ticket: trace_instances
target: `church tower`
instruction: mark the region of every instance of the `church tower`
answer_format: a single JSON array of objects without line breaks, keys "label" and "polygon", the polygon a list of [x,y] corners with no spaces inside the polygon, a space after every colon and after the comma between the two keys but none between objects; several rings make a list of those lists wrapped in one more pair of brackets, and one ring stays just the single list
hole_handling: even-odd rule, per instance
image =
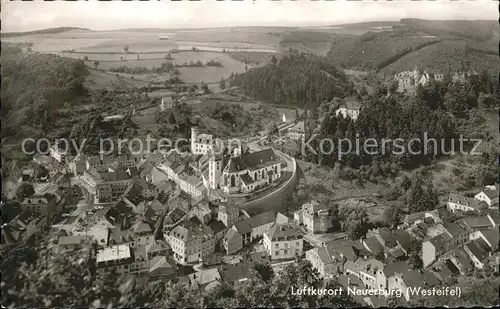
[{"label": "church tower", "polygon": [[210,156],[208,163],[209,161],[209,185],[210,189],[215,190],[213,189],[218,189],[222,172],[222,156],[211,153]]},{"label": "church tower", "polygon": [[192,127],[191,128],[191,151],[193,154],[196,153],[196,138],[199,133],[199,131],[198,127],[194,127],[196,126]]}]

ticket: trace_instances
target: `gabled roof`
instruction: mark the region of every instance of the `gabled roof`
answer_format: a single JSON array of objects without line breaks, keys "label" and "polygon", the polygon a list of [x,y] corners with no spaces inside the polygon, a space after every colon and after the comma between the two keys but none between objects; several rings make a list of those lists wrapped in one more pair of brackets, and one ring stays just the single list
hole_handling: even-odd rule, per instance
[{"label": "gabled roof", "polygon": [[364,240],[365,247],[366,246],[369,250],[369,251],[375,254],[379,252],[383,252],[384,251],[384,247],[383,246],[380,242],[375,236],[371,236]]},{"label": "gabled roof", "polygon": [[241,238],[241,235],[235,230],[231,228],[231,230],[230,228],[226,234],[223,239],[225,240],[223,241],[228,241],[235,237],[237,237]]},{"label": "gabled roof", "polygon": [[291,224],[280,224],[274,223],[267,234],[271,241],[280,241],[285,240],[302,239],[303,235],[301,231],[297,228]]},{"label": "gabled roof", "polygon": [[221,277],[219,272],[217,268],[211,268],[213,269],[208,269],[200,271],[194,273],[189,275],[189,279],[192,285],[204,285],[214,281],[221,280]]},{"label": "gabled roof", "polygon": [[487,251],[484,249],[479,240],[482,240],[484,243],[484,240],[480,239],[476,240],[473,240],[465,244],[465,245],[469,250],[479,261],[483,261],[488,255]]},{"label": "gabled roof", "polygon": [[491,250],[496,250],[500,241],[500,237],[499,230],[497,227],[496,229],[493,229],[480,232],[483,234],[483,235],[492,246]]},{"label": "gabled roof", "polygon": [[234,157],[229,160],[224,169],[225,172],[232,173],[238,172],[246,170],[255,170],[263,168],[272,165],[280,163],[280,160],[272,148],[268,148],[256,152],[243,154],[239,157]]},{"label": "gabled roof", "polygon": [[407,270],[411,269],[411,266],[406,262],[397,262],[389,264],[388,264],[384,266],[383,271],[384,274],[387,279],[396,273],[402,273]]},{"label": "gabled roof", "polygon": [[228,284],[232,284],[238,281],[248,279],[250,276],[250,266],[247,264],[239,264],[235,265],[229,264],[225,264],[225,265],[218,267],[222,280],[226,281]]},{"label": "gabled roof", "polygon": [[340,253],[343,256],[348,260],[353,261],[355,261],[358,257],[354,249],[352,241],[345,239],[338,239],[340,240],[335,240],[327,243],[328,251],[332,251]]},{"label": "gabled roof", "polygon": [[412,237],[408,232],[402,229],[398,229],[393,232],[394,233],[394,237],[399,245],[407,252],[411,249]]},{"label": "gabled roof", "polygon": [[243,234],[252,232],[252,229],[261,226],[275,222],[275,216],[273,212],[271,211],[267,211],[269,212],[262,213],[252,217],[239,222],[235,224],[235,228],[236,228],[238,232]]},{"label": "gabled roof", "polygon": [[89,237],[85,235],[75,235],[71,236],[62,236],[58,238],[58,244],[63,246],[66,245],[76,245],[81,244],[87,240],[89,240]]},{"label": "gabled roof", "polygon": [[142,220],[137,220],[132,227],[132,231],[137,234],[150,234],[154,231],[153,230],[150,225],[146,222]]},{"label": "gabled roof", "polygon": [[[450,202],[469,207],[476,209],[479,209],[483,206],[480,204],[485,203],[474,198],[465,197],[455,193],[450,193],[448,198],[448,202]],[[486,207],[487,209],[487,204]]]},{"label": "gabled roof", "polygon": [[157,271],[163,270],[166,269],[170,269],[174,270],[175,269],[173,266],[169,264],[165,256],[156,256],[152,258],[150,262],[149,261],[150,267],[149,272],[151,273]]},{"label": "gabled roof", "polygon": [[467,217],[462,219],[461,222],[463,223],[466,228],[473,229],[489,227],[493,227],[493,223],[489,220],[488,216],[470,216],[472,217]]},{"label": "gabled roof", "polygon": [[482,192],[486,195],[492,200],[499,197],[499,184],[495,184],[495,189],[485,188]]}]

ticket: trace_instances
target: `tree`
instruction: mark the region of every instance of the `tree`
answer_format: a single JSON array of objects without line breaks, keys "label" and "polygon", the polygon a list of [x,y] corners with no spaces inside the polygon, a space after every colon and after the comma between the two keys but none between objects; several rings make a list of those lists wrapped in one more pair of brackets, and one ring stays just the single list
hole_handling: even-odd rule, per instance
[{"label": "tree", "polygon": [[210,93],[210,91],[207,84],[203,82],[201,84],[201,90],[206,94]]},{"label": "tree", "polygon": [[278,61],[277,62],[277,58],[273,55],[271,58],[271,64],[276,65]]},{"label": "tree", "polygon": [[129,50],[129,46],[127,45],[123,47],[124,52],[127,54]]},{"label": "tree", "polygon": [[392,205],[384,209],[383,217],[385,222],[390,226],[394,226],[400,222],[401,222],[402,216],[402,211],[401,207],[396,205]]},{"label": "tree", "polygon": [[99,61],[95,60],[94,62],[94,66],[96,70],[99,65],[100,64]]},{"label": "tree", "polygon": [[8,201],[3,204],[1,208],[2,218],[4,222],[9,222],[22,212],[21,204],[17,201],[13,200],[12,201]]},{"label": "tree", "polygon": [[35,192],[33,185],[26,183],[22,183],[18,189],[17,190],[16,194],[17,196],[21,201],[28,197],[32,196]]},{"label": "tree", "polygon": [[439,201],[437,192],[433,185],[432,180],[428,178],[424,178],[420,173],[415,172],[412,176],[412,184],[408,192],[408,201],[410,212],[419,212],[434,209],[437,205]]},{"label": "tree", "polygon": [[88,56],[84,56],[83,59],[85,61],[89,61],[89,60]]},{"label": "tree", "polygon": [[224,78],[221,78],[221,80],[219,86],[221,90],[224,90],[226,88],[226,84]]}]

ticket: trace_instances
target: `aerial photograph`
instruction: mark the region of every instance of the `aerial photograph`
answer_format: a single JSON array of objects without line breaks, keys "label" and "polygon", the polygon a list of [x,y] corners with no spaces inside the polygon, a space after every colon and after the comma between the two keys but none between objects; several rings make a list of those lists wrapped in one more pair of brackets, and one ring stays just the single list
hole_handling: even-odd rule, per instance
[{"label": "aerial photograph", "polygon": [[2,308],[300,308],[500,307],[499,118],[500,99],[499,62],[500,25],[497,1],[202,1],[1,1],[1,223],[0,263]]}]

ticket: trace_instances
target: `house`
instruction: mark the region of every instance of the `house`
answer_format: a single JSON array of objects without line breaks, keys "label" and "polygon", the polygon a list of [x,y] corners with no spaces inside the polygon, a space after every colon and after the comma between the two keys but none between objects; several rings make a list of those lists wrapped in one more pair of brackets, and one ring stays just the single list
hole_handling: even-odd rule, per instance
[{"label": "house", "polygon": [[496,229],[485,230],[481,230],[474,232],[469,235],[470,239],[470,240],[479,239],[479,238],[483,239],[486,243],[488,247],[488,250],[494,252],[498,250],[499,246],[500,239],[500,235],[498,227],[494,228]]},{"label": "house", "polygon": [[157,256],[166,256],[171,250],[171,249],[167,242],[163,240],[155,240],[154,238],[149,240],[145,247],[146,253],[148,257],[150,260]]},{"label": "house", "polygon": [[462,248],[458,248],[454,250],[448,255],[447,254],[447,259],[457,268],[462,275],[467,274],[474,269],[474,266],[472,261],[470,257],[466,251]]},{"label": "house", "polygon": [[131,248],[135,248],[141,246],[145,246],[154,240],[154,232],[149,224],[142,220],[137,220],[130,229],[123,229],[119,226],[109,229],[107,245],[128,244]]},{"label": "house", "polygon": [[291,219],[289,218],[285,215],[281,213],[278,213],[276,216],[276,223],[281,224],[286,224],[291,222]]},{"label": "house", "polygon": [[218,282],[221,280],[221,276],[219,270],[216,268],[213,268],[209,269],[204,269],[188,275],[190,284],[192,286],[196,286],[200,287],[205,288],[214,282]]},{"label": "house", "polygon": [[119,169],[114,172],[105,172],[99,175],[102,180],[98,183],[96,185],[97,198],[102,202],[108,202],[115,201],[121,198],[124,193],[127,189],[132,181],[132,178],[123,170]]},{"label": "house", "polygon": [[439,281],[433,273],[429,271],[425,270],[421,271],[415,270],[407,270],[400,273],[395,273],[393,276],[389,278],[389,288],[392,290],[396,290],[400,291],[406,300],[406,301],[410,301],[412,295],[410,289],[414,289],[419,288],[427,289],[435,286],[439,284]]},{"label": "house", "polygon": [[222,180],[221,189],[227,193],[250,193],[262,187],[276,182],[281,178],[282,174],[281,168],[282,160],[276,154],[272,148],[268,148],[256,152],[240,154],[229,159],[222,172]]},{"label": "house", "polygon": [[450,193],[447,203],[447,207],[451,212],[462,211],[466,212],[483,210],[488,208],[487,202],[477,199],[463,196],[454,193]]},{"label": "house", "polygon": [[360,111],[360,107],[359,103],[355,100],[349,99],[347,99],[345,103],[340,105],[336,111],[335,110],[335,114],[337,117],[341,114],[343,118],[347,118],[348,117],[354,121],[356,121],[359,115]]},{"label": "house", "polygon": [[310,261],[313,268],[317,270],[322,278],[328,279],[333,277],[343,272],[343,265],[344,259],[341,254],[337,252],[333,246],[329,245],[324,245],[326,246],[316,247],[306,252],[306,259]]},{"label": "house", "polygon": [[411,269],[411,265],[404,261],[396,262],[384,265],[383,268],[377,270],[376,277],[376,288],[388,291],[394,288],[389,286],[389,279],[396,273],[402,273]]},{"label": "house", "polygon": [[54,194],[48,193],[43,193],[39,192],[41,193],[36,193],[31,196],[24,199],[21,203],[21,209],[24,211],[29,211],[38,214],[42,214],[46,216],[52,216],[56,214],[58,209],[58,196]]},{"label": "house", "polygon": [[79,246],[90,240],[90,237],[86,235],[71,235],[69,236],[59,236],[58,239],[58,245],[57,247],[60,251],[60,249],[65,250],[70,250]]},{"label": "house", "polygon": [[468,232],[458,224],[445,221],[443,224],[436,227],[436,235],[431,234],[430,238],[426,240],[422,243],[422,256],[423,266],[426,267],[433,263],[437,258],[452,249],[465,243],[468,239]]},{"label": "house", "polygon": [[294,215],[294,220],[297,225],[303,224],[307,230],[313,233],[322,232],[326,232],[333,227],[333,214],[331,210],[315,201],[310,202],[302,205],[302,209],[295,212]]},{"label": "house", "polygon": [[274,212],[270,211],[268,212],[262,213],[234,224],[232,228],[236,230],[242,237],[243,242],[243,246],[257,239],[258,238],[263,237],[265,232],[269,231],[272,225],[275,221],[275,217]]},{"label": "house", "polygon": [[230,227],[236,223],[238,221],[239,217],[239,209],[237,206],[229,204],[222,204],[218,206],[217,219],[222,222],[223,222],[226,227]]},{"label": "house", "polygon": [[264,232],[264,246],[271,259],[290,259],[302,256],[303,254],[303,236],[300,230],[290,224],[279,224],[273,223],[268,232]]},{"label": "house", "polygon": [[300,121],[288,129],[287,136],[289,138],[295,140],[301,140],[305,139],[305,125],[304,121]]},{"label": "house", "polygon": [[191,127],[191,152],[196,155],[200,154],[203,155],[209,152],[214,150],[214,147],[216,143],[216,140],[213,135],[209,134],[201,133],[200,132],[198,127]]},{"label": "house", "polygon": [[170,109],[174,107],[174,101],[171,96],[166,96],[168,97],[162,97],[160,107],[161,112],[162,111],[166,111],[164,110]]},{"label": "house", "polygon": [[476,269],[481,269],[484,267],[485,261],[489,256],[489,245],[481,238],[477,238],[479,239],[472,240],[464,245],[464,250],[469,256],[474,265]]},{"label": "house", "polygon": [[241,263],[234,265],[230,264],[226,264],[218,267],[219,272],[222,280],[229,284],[229,285],[234,286],[241,282],[247,281],[250,277],[250,265],[246,263]]},{"label": "house", "polygon": [[369,259],[359,258],[354,262],[350,261],[346,261],[344,268],[344,273],[347,275],[353,275],[357,277],[362,281],[365,288],[370,289],[377,289],[377,274],[379,270],[383,269],[383,264],[379,261],[375,259]]},{"label": "house", "polygon": [[493,206],[498,204],[499,200],[499,193],[500,189],[498,184],[497,184],[493,186],[487,186],[480,192],[473,197],[477,200],[486,202],[487,204],[490,208]]},{"label": "house", "polygon": [[170,264],[165,256],[155,256],[150,259],[149,263],[150,267],[149,268],[148,277],[152,280],[162,279],[165,280],[170,280],[176,276],[176,268]]},{"label": "house", "polygon": [[458,221],[460,225],[464,227],[469,233],[473,233],[473,232],[492,229],[498,226],[497,222],[494,219],[489,213],[488,215],[478,216],[472,216],[464,218]]},{"label": "house", "polygon": [[86,166],[86,170],[95,169],[98,171],[102,171],[106,170],[109,163],[109,157],[105,156],[91,156],[86,158],[85,162]]},{"label": "house", "polygon": [[[57,161],[61,163],[65,163],[67,152],[67,150],[66,149],[62,149],[57,145],[56,144],[49,148],[49,150],[50,156],[54,158]],[[68,148],[68,145],[66,145],[66,148]]]},{"label": "house", "polygon": [[181,264],[186,264],[198,262],[211,253],[215,252],[215,239],[213,230],[201,222],[195,217],[185,221],[184,222],[172,229],[168,235],[169,244],[173,251],[175,261]]},{"label": "house", "polygon": [[118,274],[130,273],[130,267],[134,260],[130,246],[126,244],[118,245],[107,247],[98,251],[96,260],[97,266],[97,272],[101,275],[114,271]]},{"label": "house", "polygon": [[237,230],[233,228],[232,228],[227,231],[227,232],[222,241],[223,247],[226,252],[228,255],[232,255],[240,251],[243,247],[243,239],[241,234],[237,232]]},{"label": "house", "polygon": [[39,232],[46,226],[47,221],[45,217],[41,216],[36,213],[29,211],[24,211],[18,215],[8,223],[2,225],[1,229],[1,243],[0,248],[8,247],[16,245],[18,243],[26,241]]}]

